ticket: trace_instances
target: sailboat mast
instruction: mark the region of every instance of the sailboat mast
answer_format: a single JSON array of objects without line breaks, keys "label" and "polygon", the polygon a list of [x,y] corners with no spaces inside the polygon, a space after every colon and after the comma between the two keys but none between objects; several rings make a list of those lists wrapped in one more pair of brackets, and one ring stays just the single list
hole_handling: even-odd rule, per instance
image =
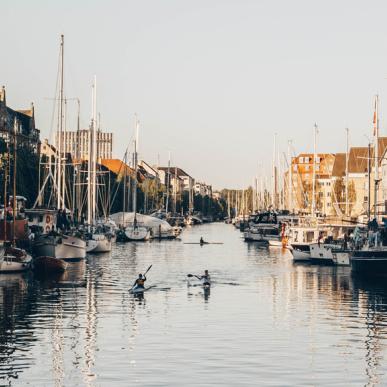
[{"label": "sailboat mast", "polygon": [[97,206],[96,195],[96,169],[97,147],[97,132],[96,134],[97,126],[97,83],[96,76],[94,76],[93,95],[93,112],[92,137],[93,141],[92,142],[92,223],[94,224],[96,220],[96,215],[97,211],[96,204]]},{"label": "sailboat mast", "polygon": [[59,209],[64,207],[63,199],[62,195],[62,160],[63,124],[63,112],[64,90],[64,36],[62,33],[61,37],[60,52],[60,81],[59,104],[59,125],[58,142],[58,146],[57,153],[58,151],[57,162],[57,208]]},{"label": "sailboat mast", "polygon": [[378,192],[379,172],[378,142],[379,134],[379,121],[378,112],[379,98],[377,94],[375,97],[374,124],[374,178],[374,217],[377,221],[377,204]]},{"label": "sailboat mast", "polygon": [[132,203],[133,201],[133,206],[134,218],[136,222],[137,202],[137,182],[138,164],[137,147],[139,128],[139,122],[137,118],[137,115],[135,115],[135,133],[134,148],[133,159],[134,169],[134,173],[133,192]]},{"label": "sailboat mast", "polygon": [[169,193],[170,175],[170,164],[171,154],[169,151],[169,156],[167,172],[166,191],[166,213],[168,213],[169,197]]},{"label": "sailboat mast", "polygon": [[288,158],[289,164],[288,183],[288,210],[291,211],[292,211],[293,207],[293,202],[292,204],[293,199],[292,197],[293,193],[292,178],[292,168],[291,149],[291,145],[292,141],[290,139],[288,142]]},{"label": "sailboat mast", "polygon": [[15,245],[16,241],[16,214],[17,206],[16,208],[17,203],[16,196],[16,185],[17,163],[17,128],[18,124],[16,119],[15,117],[14,124],[14,134],[13,138],[14,140],[14,152],[13,159],[14,157],[13,170],[13,223],[12,221],[13,229],[13,234],[12,232],[13,240],[13,245]]},{"label": "sailboat mast", "polygon": [[277,135],[275,132],[274,137],[273,153],[272,168],[272,196],[271,201],[272,209],[275,209],[276,199],[276,169],[275,165],[276,161],[276,139]]},{"label": "sailboat mast", "polygon": [[348,175],[349,157],[349,128],[344,129],[346,130],[346,177],[345,196],[345,202],[346,200],[345,207],[345,213],[347,217],[349,214],[349,208],[348,195],[349,179]]},{"label": "sailboat mast", "polygon": [[315,216],[316,208],[315,193],[316,173],[316,148],[318,128],[317,124],[315,122],[314,129],[314,141],[313,160],[313,170],[312,189],[312,205],[311,212],[313,218]]}]

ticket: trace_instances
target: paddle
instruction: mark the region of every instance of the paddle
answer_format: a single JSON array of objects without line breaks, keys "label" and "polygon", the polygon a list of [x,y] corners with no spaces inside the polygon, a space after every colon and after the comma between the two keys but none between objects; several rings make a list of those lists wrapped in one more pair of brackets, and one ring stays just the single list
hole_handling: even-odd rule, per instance
[{"label": "paddle", "polygon": [[200,280],[202,278],[196,275],[191,274],[187,274],[187,278],[188,276],[190,278],[195,277]]},{"label": "paddle", "polygon": [[145,272],[144,275],[145,276],[148,271],[152,268],[153,264],[151,264]]}]

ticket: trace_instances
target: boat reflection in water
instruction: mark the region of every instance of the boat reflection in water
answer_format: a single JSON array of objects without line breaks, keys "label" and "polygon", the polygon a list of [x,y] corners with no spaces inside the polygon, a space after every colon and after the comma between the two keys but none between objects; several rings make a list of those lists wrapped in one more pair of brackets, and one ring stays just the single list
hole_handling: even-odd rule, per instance
[{"label": "boat reflection in water", "polygon": [[29,362],[31,348],[37,342],[29,317],[35,310],[34,300],[29,297],[28,284],[24,274],[20,273],[16,274],[0,274],[0,380],[6,381],[7,385],[19,377],[19,374],[25,369],[31,366]]},{"label": "boat reflection in water", "polygon": [[[3,384],[28,385],[118,385],[135,385],[139,379],[146,385],[185,385],[188,376],[194,375],[196,384],[207,384],[209,372],[221,369],[216,375],[216,385],[254,384],[258,380],[264,385],[309,385],[311,379],[315,385],[387,385],[387,368],[383,359],[387,356],[387,288],[383,281],[369,280],[351,275],[351,267],[294,265],[290,252],[280,249],[265,249],[243,242],[232,226],[216,224],[189,230],[185,240],[199,240],[201,234],[225,242],[225,249],[210,245],[204,250],[197,246],[166,242],[117,244],[110,254],[88,257],[87,261],[71,263],[65,273],[57,277],[36,278],[32,273],[25,275],[0,276],[0,377]],[[134,298],[128,291],[134,279],[153,263],[152,269],[147,275],[149,283],[159,288],[146,293],[143,299]],[[212,289],[185,286],[187,273],[199,273],[208,268],[214,281]],[[277,362],[280,357],[287,362]]]}]

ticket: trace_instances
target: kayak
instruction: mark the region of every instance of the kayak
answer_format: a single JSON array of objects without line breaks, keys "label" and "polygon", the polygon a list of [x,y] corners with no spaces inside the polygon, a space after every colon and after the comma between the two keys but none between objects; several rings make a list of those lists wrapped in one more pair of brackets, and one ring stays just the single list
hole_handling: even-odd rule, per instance
[{"label": "kayak", "polygon": [[207,279],[201,279],[201,281],[203,288],[206,288],[207,289],[211,287],[211,282]]},{"label": "kayak", "polygon": [[129,288],[129,292],[132,294],[139,294],[143,293],[148,290],[154,287],[154,286],[145,287],[137,285],[130,289]]},{"label": "kayak", "polygon": [[208,244],[217,245],[223,245],[223,243],[221,242],[184,242],[184,244],[199,245],[210,245]]}]

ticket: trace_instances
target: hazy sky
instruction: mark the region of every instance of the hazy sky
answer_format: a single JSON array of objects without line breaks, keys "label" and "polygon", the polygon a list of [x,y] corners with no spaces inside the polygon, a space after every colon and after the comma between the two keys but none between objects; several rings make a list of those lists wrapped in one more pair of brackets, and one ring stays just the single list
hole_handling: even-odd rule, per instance
[{"label": "hazy sky", "polygon": [[[293,139],[295,152],[312,151],[314,122],[318,123],[320,131],[318,145],[320,151],[333,152],[345,150],[345,126],[350,127],[351,144],[366,145],[365,134],[371,135],[373,97],[376,92],[380,94],[382,135],[385,131],[384,108],[387,95],[387,5],[386,1],[326,0],[251,0],[137,0],[93,0],[2,0],[0,5],[2,35],[0,61],[0,83],[6,86],[8,104],[14,108],[23,108],[35,101],[37,123],[43,138],[50,135],[52,108],[57,73],[60,33],[65,34],[66,97],[80,97],[82,106],[82,124],[85,128],[89,123],[91,100],[91,83],[95,73],[98,81],[98,105],[103,127],[114,132],[114,155],[121,158],[133,131],[133,113],[137,112],[142,123],[140,138],[140,156],[155,164],[159,153],[162,165],[167,163],[168,151],[172,152],[172,163],[180,166],[197,179],[211,183],[217,188],[247,186],[258,172],[258,165],[262,164],[268,175],[273,151],[273,135],[277,131],[281,151],[286,151],[287,139]],[[75,103],[69,102],[69,126],[75,128]]]}]

